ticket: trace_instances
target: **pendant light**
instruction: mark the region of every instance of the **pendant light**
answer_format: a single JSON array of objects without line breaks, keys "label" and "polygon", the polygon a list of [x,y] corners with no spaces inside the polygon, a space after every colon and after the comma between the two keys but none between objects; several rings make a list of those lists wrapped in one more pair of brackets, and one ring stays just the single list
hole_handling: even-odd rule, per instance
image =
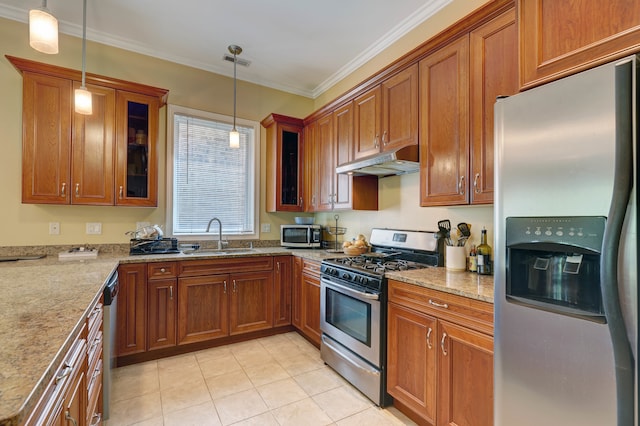
[{"label": "pendant light", "polygon": [[48,54],[58,54],[58,21],[50,12],[47,8],[47,1],[43,0],[42,8],[38,9],[31,9],[29,12],[29,43],[31,47],[40,52]]},{"label": "pendant light", "polygon": [[236,45],[229,45],[228,48],[229,52],[233,54],[234,64],[234,101],[233,124],[233,128],[229,135],[230,139],[230,148],[239,148],[240,144],[240,137],[239,133],[236,128],[236,84],[237,80],[236,77],[237,59],[236,57],[242,52],[242,48]]},{"label": "pendant light", "polygon": [[75,90],[75,112],[84,115],[92,115],[92,95],[86,88],[85,84],[86,76],[86,25],[86,16],[87,0],[83,0],[83,27],[82,50],[82,79],[80,88]]}]

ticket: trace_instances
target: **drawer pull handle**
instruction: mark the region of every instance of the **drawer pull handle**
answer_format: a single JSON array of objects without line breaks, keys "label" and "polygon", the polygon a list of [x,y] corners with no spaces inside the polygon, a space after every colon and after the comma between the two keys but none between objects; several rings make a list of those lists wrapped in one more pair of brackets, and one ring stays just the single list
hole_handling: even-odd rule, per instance
[{"label": "drawer pull handle", "polygon": [[444,303],[445,304],[436,302],[431,299],[429,299],[428,303],[433,306],[439,307],[441,308],[448,309],[448,304]]},{"label": "drawer pull handle", "polygon": [[77,421],[70,415],[69,411],[66,411],[65,414],[65,419],[67,420],[67,424],[70,420],[74,426],[77,426]]},{"label": "drawer pull handle", "polygon": [[237,293],[237,286],[235,278],[233,281],[233,292],[236,293]]},{"label": "drawer pull handle", "polygon": [[173,300],[173,286],[170,286],[169,289],[170,300]]},{"label": "drawer pull handle", "polygon": [[64,198],[66,195],[66,183],[62,183],[61,194]]},{"label": "drawer pull handle", "polygon": [[56,381],[56,384],[61,380],[68,376],[71,372],[72,368],[72,366],[68,364],[65,364],[64,370],[62,371],[60,375],[56,376],[55,383]]},{"label": "drawer pull handle", "polygon": [[276,262],[277,268],[277,272],[280,273],[280,262]]},{"label": "drawer pull handle", "polygon": [[75,196],[78,197],[79,195],[79,188],[80,184],[78,183],[76,183],[75,188]]},{"label": "drawer pull handle", "polygon": [[464,195],[464,181],[465,177],[464,176],[460,176],[458,187],[459,190],[459,194]]},{"label": "drawer pull handle", "polygon": [[227,291],[227,282],[225,279],[223,282],[223,291],[226,295]]},{"label": "drawer pull handle", "polygon": [[448,334],[444,333],[443,334],[441,341],[441,349],[444,356],[447,356],[447,352],[445,348],[445,342],[447,335]]},{"label": "drawer pull handle", "polygon": [[432,349],[432,345],[430,339],[433,330],[430,326],[427,333],[427,343],[428,349]]},{"label": "drawer pull handle", "polygon": [[119,198],[122,199],[124,195],[123,186],[119,186]]},{"label": "drawer pull handle", "polygon": [[481,191],[479,187],[478,186],[478,181],[480,177],[480,173],[476,173],[474,177],[474,180],[473,185],[475,193],[480,193]]},{"label": "drawer pull handle", "polygon": [[162,273],[165,273],[166,271],[166,270],[164,267],[160,269],[161,274]]},{"label": "drawer pull handle", "polygon": [[102,415],[101,413],[95,413],[92,418],[92,422],[91,422],[90,426],[95,426],[101,423]]}]

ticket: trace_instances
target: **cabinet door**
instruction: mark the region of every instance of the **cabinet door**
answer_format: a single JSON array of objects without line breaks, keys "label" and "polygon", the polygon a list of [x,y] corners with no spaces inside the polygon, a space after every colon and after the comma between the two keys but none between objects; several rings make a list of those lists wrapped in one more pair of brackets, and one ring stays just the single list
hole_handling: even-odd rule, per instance
[{"label": "cabinet door", "polygon": [[86,422],[85,418],[87,402],[86,371],[84,365],[81,365],[77,367],[69,387],[64,401],[63,410],[61,414],[61,421],[60,425],[65,425],[84,426]]},{"label": "cabinet door", "polygon": [[208,340],[229,335],[229,326],[228,291],[230,291],[229,275],[210,275],[210,276],[178,278],[178,344],[184,344]]},{"label": "cabinet door", "polygon": [[518,59],[517,36],[515,22],[515,10],[510,10],[470,33],[470,79],[471,143],[470,159],[471,163],[470,183],[470,203],[475,204],[493,203],[494,191],[494,106],[497,95],[512,95],[518,93]]},{"label": "cabinet door", "polygon": [[382,150],[391,150],[406,146],[418,144],[418,65],[416,64],[384,81],[381,85],[382,103],[382,133],[381,138]]},{"label": "cabinet door", "polygon": [[[113,89],[92,85],[87,85],[87,89],[92,93],[92,115],[74,114],[73,119],[74,134],[72,144],[72,173],[71,204],[108,205],[114,205],[114,166],[113,161],[115,141],[114,129],[115,125],[115,109],[116,93]],[[80,82],[74,82],[74,90],[80,87]]]},{"label": "cabinet door", "polygon": [[493,426],[493,341],[492,337],[455,324],[444,321],[440,321],[438,325],[438,364],[439,368],[437,426]]},{"label": "cabinet door", "polygon": [[[382,93],[380,85],[355,98],[353,103],[354,115],[354,126],[355,132],[353,151],[353,159],[360,158],[377,153],[381,150],[381,133],[380,135]],[[338,165],[343,164],[339,162]]]},{"label": "cabinet door", "polygon": [[293,259],[293,270],[292,293],[292,324],[298,329],[302,329],[302,299],[301,295],[302,287],[302,278],[303,258],[296,256]]},{"label": "cabinet door", "polygon": [[274,256],[275,269],[274,286],[274,326],[281,326],[291,324],[291,316],[292,308],[291,303],[293,275],[293,260],[292,256]]},{"label": "cabinet door", "polygon": [[348,175],[335,173],[335,166],[351,161],[354,141],[354,113],[355,103],[349,103],[333,111],[334,134],[334,138],[331,142],[333,155],[332,175],[333,181],[333,208],[338,209],[348,209],[352,207],[351,199],[352,189],[352,177]]},{"label": "cabinet door", "polygon": [[468,107],[469,55],[469,37],[463,37],[442,48],[419,62],[420,81],[420,180],[421,206],[468,204],[469,195],[466,189],[468,185],[469,119]]},{"label": "cabinet door", "polygon": [[438,345],[437,336],[436,319],[429,316],[393,303],[388,303],[388,332],[387,391],[398,401],[407,407],[427,423],[435,425],[436,407],[436,368]]},{"label": "cabinet door", "polygon": [[256,272],[236,273],[231,276],[230,315],[230,334],[239,334],[273,327],[273,275],[272,271]]},{"label": "cabinet door", "polygon": [[117,319],[117,338],[118,344],[117,348],[118,356],[129,355],[146,351],[146,330],[147,326],[146,317],[146,305],[147,301],[146,292],[147,283],[146,274],[146,264],[141,263],[139,264],[127,264],[119,266],[118,274],[119,284]]},{"label": "cabinet door", "polygon": [[147,287],[148,301],[148,350],[158,349],[162,348],[175,346],[177,342],[176,337],[177,283],[177,279],[172,278],[168,279],[149,280]]},{"label": "cabinet door", "polygon": [[520,56],[521,84],[522,89],[528,88],[637,52],[640,45],[640,3],[636,1],[622,0],[609,0],[604,3],[592,0],[559,1],[555,0],[518,0],[518,16]]},{"label": "cabinet door", "polygon": [[304,195],[304,210],[307,212],[315,212],[318,208],[319,167],[318,162],[319,160],[318,145],[316,141],[317,123],[314,121],[304,128],[304,141],[303,145],[304,161],[303,173]]},{"label": "cabinet door", "polygon": [[318,151],[318,183],[317,192],[318,196],[317,207],[316,211],[329,211],[333,209],[334,199],[334,180],[336,163],[335,162],[335,145],[333,139],[333,115],[329,114],[317,120],[316,139],[316,143]]},{"label": "cabinet door", "polygon": [[72,121],[72,109],[71,100],[72,86],[69,80],[32,73],[24,71],[23,76],[23,137],[22,160],[22,203],[59,204],[69,204],[71,191],[70,168],[70,156]]},{"label": "cabinet door", "polygon": [[115,201],[116,205],[157,207],[157,138],[159,115],[159,102],[157,98],[129,92],[119,91],[117,95],[116,114],[116,139],[117,143],[116,166],[116,197]]},{"label": "cabinet door", "polygon": [[302,274],[302,287],[301,291],[302,305],[302,323],[301,332],[319,347],[321,341],[320,318],[320,300],[321,290],[319,277],[315,275]]}]

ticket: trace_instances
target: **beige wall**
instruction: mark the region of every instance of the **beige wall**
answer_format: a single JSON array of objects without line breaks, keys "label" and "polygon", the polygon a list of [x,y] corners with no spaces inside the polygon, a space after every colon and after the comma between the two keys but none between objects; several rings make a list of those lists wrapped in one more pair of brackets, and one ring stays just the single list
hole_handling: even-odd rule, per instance
[{"label": "beige wall", "polygon": [[[28,47],[27,25],[0,18],[0,118],[2,133],[0,140],[0,197],[3,201],[0,217],[0,246],[76,244],[125,243],[129,239],[124,233],[142,221],[165,224],[164,173],[166,132],[165,108],[161,111],[160,142],[159,206],[155,208],[124,208],[118,207],[21,205],[21,117],[22,77],[3,56],[10,55],[77,69],[81,62],[81,43],[79,39],[62,35],[60,41],[60,54],[52,56],[39,53]],[[232,80],[222,76],[90,42],[87,46],[87,71],[169,89],[169,103],[228,115],[232,115]],[[454,0],[432,19],[424,23],[342,81],[314,100],[242,82],[238,82],[238,117],[259,121],[272,112],[300,117],[304,117],[359,83],[377,71],[482,5],[487,0]],[[419,175],[412,175],[384,178],[379,181],[380,210],[376,212],[340,212],[340,226],[347,226],[347,239],[362,233],[368,235],[373,226],[411,229],[434,230],[439,219],[449,218],[455,224],[463,220],[471,223],[475,242],[482,226],[486,226],[491,236],[493,207],[419,208]],[[272,214],[264,212],[264,201],[261,201],[261,223],[271,223],[271,232],[261,234],[261,239],[278,239],[279,224],[292,222],[295,214],[281,213]],[[98,236],[85,234],[85,222],[102,222],[103,234]],[[317,214],[317,224],[334,225],[333,213]],[[61,235],[48,236],[48,224],[53,221],[61,223]],[[265,134],[262,128],[261,141],[263,147]],[[262,158],[262,183],[265,168]],[[264,184],[260,191],[264,200]]]}]

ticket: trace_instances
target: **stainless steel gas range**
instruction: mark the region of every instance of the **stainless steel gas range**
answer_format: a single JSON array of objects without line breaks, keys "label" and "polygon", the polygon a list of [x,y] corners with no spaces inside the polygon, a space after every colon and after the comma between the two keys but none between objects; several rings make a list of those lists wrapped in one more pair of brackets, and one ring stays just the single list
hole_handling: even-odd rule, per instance
[{"label": "stainless steel gas range", "polygon": [[387,405],[393,401],[386,391],[386,339],[387,283],[384,272],[414,269],[443,265],[443,241],[436,238],[435,232],[397,230],[374,228],[370,238],[372,252],[355,257],[346,257],[323,260],[321,267],[321,328],[322,332],[321,351],[322,359],[380,407]]}]

